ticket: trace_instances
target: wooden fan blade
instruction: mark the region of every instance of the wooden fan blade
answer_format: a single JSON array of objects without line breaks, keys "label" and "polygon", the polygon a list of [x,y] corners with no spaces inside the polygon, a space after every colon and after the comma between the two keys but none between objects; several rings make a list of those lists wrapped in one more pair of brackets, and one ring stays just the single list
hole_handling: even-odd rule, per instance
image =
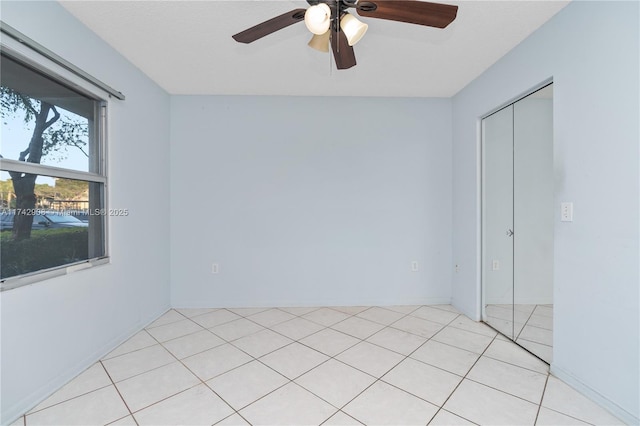
[{"label": "wooden fan blade", "polygon": [[272,33],[303,20],[306,10],[304,9],[295,9],[293,10],[266,21],[257,25],[232,36],[234,40],[243,43],[250,43]]},{"label": "wooden fan blade", "polygon": [[337,69],[348,69],[356,65],[356,61],[353,47],[349,45],[346,36],[343,31],[338,31],[332,30],[331,39],[331,43]]},{"label": "wooden fan blade", "polygon": [[458,6],[412,0],[375,0],[370,2],[378,7],[374,10],[366,10],[369,8],[357,9],[357,13],[361,16],[410,23],[427,26],[441,28],[445,28],[456,18]]}]

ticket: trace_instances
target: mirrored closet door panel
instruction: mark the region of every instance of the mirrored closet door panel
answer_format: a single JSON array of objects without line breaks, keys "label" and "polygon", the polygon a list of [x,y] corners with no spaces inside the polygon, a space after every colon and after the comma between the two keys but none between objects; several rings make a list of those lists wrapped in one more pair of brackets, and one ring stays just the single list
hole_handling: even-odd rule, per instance
[{"label": "mirrored closet door panel", "polygon": [[482,125],[484,145],[483,226],[483,274],[484,307],[483,320],[509,338],[514,339],[514,312],[513,299],[514,295],[513,278],[513,201],[513,104],[484,119]]},{"label": "mirrored closet door panel", "polygon": [[553,325],[553,274],[554,198],[552,85],[548,85],[487,117],[482,121],[483,163],[482,277],[483,287],[483,320],[506,336],[549,363],[552,361]]},{"label": "mirrored closet door panel", "polygon": [[554,198],[552,84],[520,100],[513,105],[514,131],[514,332],[516,342],[541,358],[550,363],[552,358],[553,286]]}]

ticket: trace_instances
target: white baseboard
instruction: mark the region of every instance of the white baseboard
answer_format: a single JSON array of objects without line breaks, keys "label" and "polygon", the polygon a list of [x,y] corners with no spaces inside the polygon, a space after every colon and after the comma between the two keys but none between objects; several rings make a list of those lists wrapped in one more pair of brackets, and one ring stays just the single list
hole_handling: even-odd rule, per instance
[{"label": "white baseboard", "polygon": [[[553,301],[547,298],[531,298],[529,299],[522,299],[516,300],[514,304],[521,305],[542,305],[553,304]],[[497,305],[511,305],[514,303],[513,299],[509,298],[503,298],[499,299],[492,299],[490,302],[485,300],[485,304],[488,305],[494,304]]]},{"label": "white baseboard", "polygon": [[581,381],[571,374],[551,363],[550,369],[551,373],[594,402],[599,405],[624,422],[629,425],[636,425],[640,424],[640,419],[604,396]]},{"label": "white baseboard", "polygon": [[336,306],[382,306],[417,305],[428,305],[451,304],[451,298],[422,298],[424,299],[400,300],[392,300],[365,299],[350,301],[346,301],[343,299],[330,299],[307,301],[280,300],[264,301],[247,300],[219,301],[213,304],[206,301],[198,300],[173,301],[172,308],[184,308],[188,309],[195,308],[230,308],[253,307],[313,307]]}]

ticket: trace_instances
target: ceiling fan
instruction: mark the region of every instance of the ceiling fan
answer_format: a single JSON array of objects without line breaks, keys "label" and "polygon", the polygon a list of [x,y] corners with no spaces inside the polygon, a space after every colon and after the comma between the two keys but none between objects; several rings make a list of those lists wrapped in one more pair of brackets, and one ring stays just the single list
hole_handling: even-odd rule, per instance
[{"label": "ceiling fan", "polygon": [[268,20],[234,35],[233,39],[242,43],[250,43],[286,27],[304,20],[307,27],[314,35],[309,43],[310,47],[327,53],[331,44],[337,69],[347,69],[357,65],[353,47],[362,37],[369,27],[347,11],[351,8],[355,9],[359,16],[403,22],[439,28],[445,28],[456,18],[458,6],[413,0],[375,0],[371,1],[349,0],[307,0],[310,6],[308,9],[296,9]]}]

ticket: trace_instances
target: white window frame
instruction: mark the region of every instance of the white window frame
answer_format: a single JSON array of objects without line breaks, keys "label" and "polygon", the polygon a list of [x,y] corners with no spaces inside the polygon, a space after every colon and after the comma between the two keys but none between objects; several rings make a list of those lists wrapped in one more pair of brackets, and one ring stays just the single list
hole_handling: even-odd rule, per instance
[{"label": "white window frame", "polygon": [[[0,40],[0,49],[7,55],[50,77],[54,80],[98,101],[99,105],[99,112],[97,117],[99,134],[95,135],[98,139],[99,173],[78,171],[8,159],[0,159],[0,170],[50,176],[53,171],[55,177],[74,179],[102,184],[103,209],[108,212],[109,196],[107,157],[109,100],[115,97],[124,101],[124,95],[86,73],[4,23],[0,21],[0,29],[2,33]],[[62,265],[0,280],[0,292],[31,284],[96,266],[110,263],[109,240],[109,216],[104,214],[102,228],[104,251],[103,255],[86,260]]]}]

